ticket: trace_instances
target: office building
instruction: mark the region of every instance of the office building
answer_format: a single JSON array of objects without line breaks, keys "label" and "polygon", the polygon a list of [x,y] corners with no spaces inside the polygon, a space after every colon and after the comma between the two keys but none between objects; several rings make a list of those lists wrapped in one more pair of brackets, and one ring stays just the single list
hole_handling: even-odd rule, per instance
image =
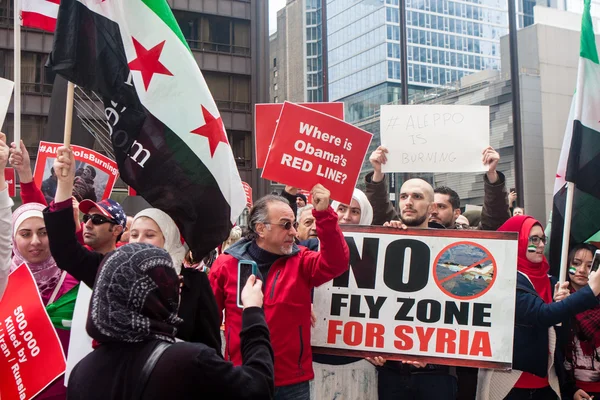
[{"label": "office building", "polygon": [[[521,126],[522,130],[524,185],[524,206],[527,214],[545,222],[552,208],[554,181],[571,103],[576,83],[581,21],[581,15],[544,7],[535,6],[535,23],[518,31],[521,93]],[[501,155],[499,170],[507,176],[507,188],[514,187],[514,155],[512,121],[512,88],[509,69],[508,35],[501,38],[502,55],[500,71],[485,71],[465,77],[448,89],[432,88],[412,98],[412,104],[486,105],[490,107],[490,143]],[[462,207],[468,204],[483,205],[483,174],[453,173],[433,174],[433,186],[448,186],[456,190],[461,197]],[[359,121],[355,125],[374,133],[372,149],[380,143],[379,128],[379,110],[375,115]],[[363,174],[371,168],[366,160]],[[594,25],[598,27],[598,21],[594,19]],[[600,44],[600,36],[595,39]]]},{"label": "office building", "polygon": [[[326,0],[327,32],[328,85],[330,101],[341,100],[346,103],[346,119],[351,122],[366,118],[373,114],[381,104],[400,100],[400,47],[399,0]],[[409,95],[434,87],[444,87],[472,73],[489,69],[496,70],[500,69],[500,37],[508,33],[507,3],[503,0],[483,0],[477,3],[458,2],[450,0],[406,0],[406,29]],[[533,24],[533,0],[516,0],[519,28]]]},{"label": "office building", "polygon": [[270,36],[271,84],[271,102],[282,102],[286,100],[294,102],[319,102],[327,100],[326,74],[324,72],[326,49],[324,42],[323,8],[324,0],[288,0],[285,7],[277,12],[277,32]]}]

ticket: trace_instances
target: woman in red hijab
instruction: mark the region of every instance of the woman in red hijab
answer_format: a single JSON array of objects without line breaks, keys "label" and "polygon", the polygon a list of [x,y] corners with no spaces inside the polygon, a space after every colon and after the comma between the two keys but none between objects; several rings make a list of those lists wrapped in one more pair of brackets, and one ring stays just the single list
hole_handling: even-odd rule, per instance
[{"label": "woman in red hijab", "polygon": [[530,216],[516,216],[509,219],[498,231],[519,232],[518,251],[516,305],[512,371],[501,371],[481,370],[479,376],[478,399],[493,400],[554,400],[560,398],[560,388],[556,370],[563,367],[563,358],[556,355],[556,326],[581,312],[599,305],[597,297],[600,292],[600,274],[591,274],[588,285],[559,302],[553,302],[553,288],[557,281],[548,275],[549,265],[544,256],[544,250],[547,239],[540,223]]}]

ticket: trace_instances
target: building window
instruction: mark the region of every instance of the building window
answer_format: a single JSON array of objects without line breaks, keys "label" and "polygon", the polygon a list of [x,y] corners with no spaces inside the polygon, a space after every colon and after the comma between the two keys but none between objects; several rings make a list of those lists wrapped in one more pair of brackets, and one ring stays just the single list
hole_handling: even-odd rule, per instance
[{"label": "building window", "polygon": [[[52,84],[46,82],[46,72],[44,66],[48,56],[47,54],[22,51],[21,60],[21,84],[23,93],[38,93],[51,94],[52,90]],[[12,80],[14,79],[14,54],[12,50],[0,50],[0,76]]]},{"label": "building window", "polygon": [[276,68],[277,66],[277,59],[275,56],[273,59],[273,68]]},{"label": "building window", "polygon": [[242,131],[228,130],[228,137],[233,154],[237,164],[238,168],[252,168],[252,148],[251,133]]},{"label": "building window", "polygon": [[272,102],[277,103],[279,102],[278,97],[279,96],[275,96],[274,99],[275,100]]},{"label": "building window", "polygon": [[183,34],[191,49],[195,50],[216,52],[250,56],[250,25],[249,21],[228,18],[210,15],[204,15],[198,16],[198,14],[179,10],[174,10],[173,12],[178,22]]},{"label": "building window", "polygon": [[275,70],[274,73],[274,77],[278,77],[278,70]]},{"label": "building window", "polygon": [[211,93],[213,96],[217,105],[220,110],[237,111],[250,112],[250,77],[243,75],[233,75],[216,72],[206,71],[203,74]]},{"label": "building window", "polygon": [[278,89],[278,84],[276,83],[274,83],[273,87],[276,92]]}]

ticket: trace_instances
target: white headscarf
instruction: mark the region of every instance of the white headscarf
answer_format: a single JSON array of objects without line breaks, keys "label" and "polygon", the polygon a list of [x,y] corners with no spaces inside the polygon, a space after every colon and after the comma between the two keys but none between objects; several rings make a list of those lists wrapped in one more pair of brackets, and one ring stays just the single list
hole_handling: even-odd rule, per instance
[{"label": "white headscarf", "polygon": [[[355,188],[353,194],[352,198],[358,202],[361,210],[361,215],[359,225],[371,225],[373,218],[373,209],[368,199],[364,192],[359,189]],[[333,201],[331,206],[336,212],[340,202],[336,201]]]},{"label": "white headscarf", "polygon": [[132,226],[139,217],[146,217],[152,219],[159,227],[165,239],[164,249],[169,253],[173,261],[173,264],[178,274],[182,273],[181,272],[182,265],[186,252],[184,245],[181,243],[179,230],[177,226],[170,216],[164,212],[156,208],[148,208],[141,211],[135,215],[132,224]]}]

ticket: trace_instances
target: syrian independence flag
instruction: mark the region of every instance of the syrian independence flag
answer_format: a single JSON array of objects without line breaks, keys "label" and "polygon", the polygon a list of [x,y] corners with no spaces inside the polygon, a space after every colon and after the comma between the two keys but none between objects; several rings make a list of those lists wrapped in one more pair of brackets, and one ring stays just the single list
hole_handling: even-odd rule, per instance
[{"label": "syrian independence flag", "polygon": [[85,89],[94,90],[103,96],[108,128],[122,179],[153,206],[166,212],[174,219],[195,256],[199,259],[226,239],[232,226],[245,207],[245,195],[221,117],[212,96],[166,0],[63,0],[60,5],[53,50],[49,62],[55,72]]},{"label": "syrian independence flag", "polygon": [[563,235],[566,195],[565,182],[573,182],[575,186],[571,231],[570,236],[570,246],[592,240],[595,234],[599,233],[600,224],[600,67],[590,11],[590,0],[585,0],[581,36],[579,65],[576,92],[573,99],[564,139],[555,183],[551,233],[550,264],[556,274],[560,268],[561,246]]},{"label": "syrian independence flag", "polygon": [[21,6],[21,25],[25,27],[31,27],[47,31],[53,32],[55,29],[60,0],[20,0]]}]

